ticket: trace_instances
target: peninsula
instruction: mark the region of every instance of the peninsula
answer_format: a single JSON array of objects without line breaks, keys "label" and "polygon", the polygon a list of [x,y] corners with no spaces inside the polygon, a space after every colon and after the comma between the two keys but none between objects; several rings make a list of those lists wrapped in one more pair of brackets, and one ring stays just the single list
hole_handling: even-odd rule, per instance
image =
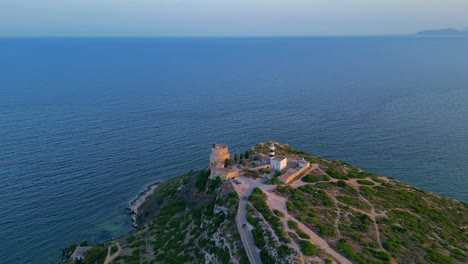
[{"label": "peninsula", "polygon": [[134,214],[135,231],[131,234],[115,240],[90,247],[71,245],[64,253],[66,258],[65,263],[289,263],[468,263],[468,204],[436,195],[393,179],[366,172],[348,163],[323,158],[293,149],[284,143],[266,142],[258,144],[244,152],[230,155],[227,145],[217,144],[212,145],[208,168],[200,171],[193,171],[150,187],[131,209]]}]

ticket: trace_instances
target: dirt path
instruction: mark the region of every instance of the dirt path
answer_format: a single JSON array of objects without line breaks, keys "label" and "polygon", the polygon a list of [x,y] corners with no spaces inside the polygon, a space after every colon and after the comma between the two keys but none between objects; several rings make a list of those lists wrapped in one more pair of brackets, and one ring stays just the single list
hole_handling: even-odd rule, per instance
[{"label": "dirt path", "polygon": [[[339,207],[337,205],[337,218],[336,216],[334,227],[337,232],[338,238],[338,239],[342,238],[342,236],[341,232],[339,228],[339,224],[341,223],[341,211]],[[336,204],[336,201],[335,202]]]},{"label": "dirt path", "polygon": [[327,242],[294,217],[289,214],[286,209],[286,198],[279,196],[274,193],[270,192],[271,188],[265,188],[264,189],[265,185],[259,187],[267,194],[267,203],[270,208],[278,210],[282,212],[286,216],[282,220],[284,226],[287,227],[287,222],[288,218],[293,220],[298,223],[298,227],[310,236],[310,240],[313,244],[317,246],[327,254],[333,258],[339,263],[344,264],[351,264],[352,262],[347,259],[343,256],[338,253],[329,246]]},{"label": "dirt path", "polygon": [[108,250],[106,258],[104,262],[104,264],[110,264],[115,258],[119,256],[121,249],[121,248],[118,242],[117,241],[115,245],[116,245],[118,249],[115,253],[111,255],[111,249],[114,244],[110,245],[108,248]]},{"label": "dirt path", "polygon": [[366,198],[361,195],[358,196],[368,204],[371,206],[371,210],[370,215],[368,214],[372,220],[374,225],[374,227],[376,231],[376,238],[379,246],[381,250],[386,251],[382,246],[380,238],[380,234],[377,222],[376,223],[376,219],[377,213],[376,215],[375,210],[373,204],[369,202]]}]

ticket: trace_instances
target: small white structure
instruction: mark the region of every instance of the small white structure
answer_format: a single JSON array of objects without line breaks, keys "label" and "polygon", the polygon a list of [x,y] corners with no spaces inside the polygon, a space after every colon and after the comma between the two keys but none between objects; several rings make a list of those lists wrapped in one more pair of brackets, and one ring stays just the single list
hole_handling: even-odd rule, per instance
[{"label": "small white structure", "polygon": [[287,166],[288,159],[286,157],[282,157],[278,156],[277,157],[273,157],[270,162],[271,164],[271,168],[274,170],[280,170],[280,171],[286,168]]},{"label": "small white structure", "polygon": [[307,161],[306,161],[303,157],[299,162],[298,160],[298,164],[300,168],[302,168],[309,162]]},{"label": "small white structure", "polygon": [[84,258],[84,253],[92,247],[89,246],[78,246],[73,253],[70,258],[72,260],[83,260]]}]

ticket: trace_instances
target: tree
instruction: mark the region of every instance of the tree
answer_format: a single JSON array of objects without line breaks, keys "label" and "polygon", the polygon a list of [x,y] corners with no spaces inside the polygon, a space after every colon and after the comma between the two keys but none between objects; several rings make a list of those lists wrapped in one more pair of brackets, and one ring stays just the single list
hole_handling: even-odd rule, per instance
[{"label": "tree", "polygon": [[277,170],[276,170],[274,174],[274,177],[279,177],[281,175],[281,171]]},{"label": "tree", "polygon": [[241,152],[240,156],[240,160],[243,160],[244,158],[244,156]]},{"label": "tree", "polygon": [[226,168],[231,166],[232,165],[232,161],[229,159],[225,159],[224,166]]},{"label": "tree", "polygon": [[234,161],[236,161],[237,163],[238,159],[238,155],[236,154],[234,154]]},{"label": "tree", "polygon": [[249,153],[247,150],[244,155],[245,159],[249,159]]},{"label": "tree", "polygon": [[89,249],[84,253],[84,258],[83,263],[87,264],[91,264],[102,261],[103,262],[106,256],[106,250],[102,248],[98,247],[93,247]]},{"label": "tree", "polygon": [[63,254],[66,256],[69,256],[74,252],[78,245],[75,243],[71,243],[73,244],[70,244],[67,248],[63,250]]}]

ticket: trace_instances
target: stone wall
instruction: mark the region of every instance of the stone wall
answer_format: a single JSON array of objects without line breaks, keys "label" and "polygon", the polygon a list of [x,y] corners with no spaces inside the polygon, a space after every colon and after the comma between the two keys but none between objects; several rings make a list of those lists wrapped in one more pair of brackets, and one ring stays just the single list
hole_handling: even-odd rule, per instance
[{"label": "stone wall", "polygon": [[308,168],[310,167],[310,162],[307,162],[304,167],[301,168],[286,179],[284,179],[280,178],[280,181],[287,184],[293,180],[301,174]]}]

